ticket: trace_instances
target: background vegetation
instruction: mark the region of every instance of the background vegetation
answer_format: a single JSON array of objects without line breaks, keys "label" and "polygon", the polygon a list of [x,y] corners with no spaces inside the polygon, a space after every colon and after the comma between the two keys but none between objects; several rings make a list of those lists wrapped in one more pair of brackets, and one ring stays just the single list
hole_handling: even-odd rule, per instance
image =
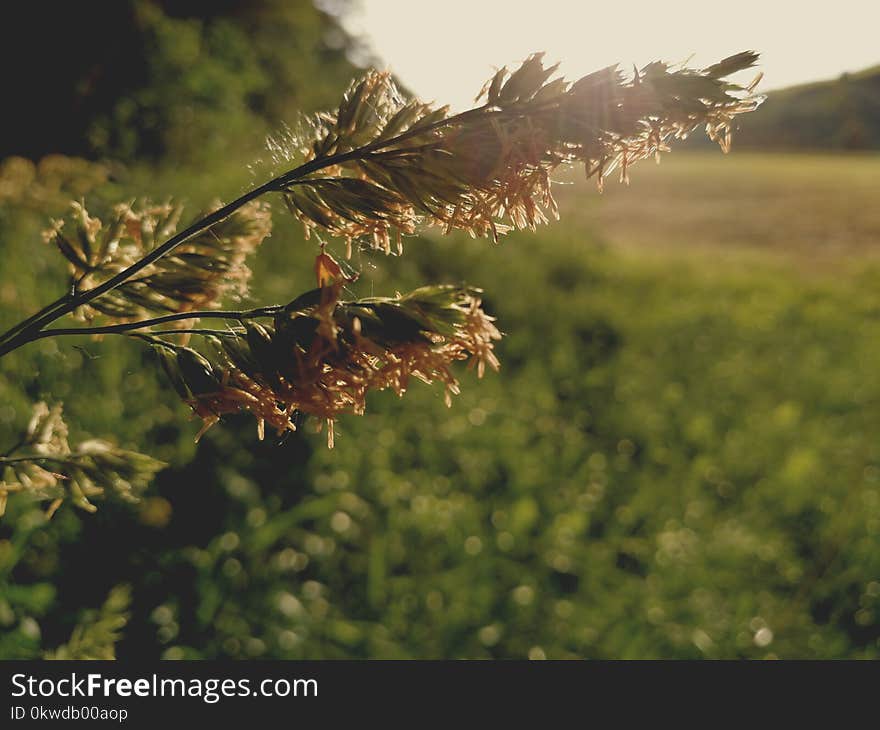
[{"label": "background vegetation", "polygon": [[875,66],[857,73],[846,73],[837,79],[812,83],[778,91],[769,95],[765,115],[757,116],[744,127],[741,144],[750,147],[772,147],[778,149],[794,149],[877,150],[880,146],[880,66]]},{"label": "background vegetation", "polygon": [[[403,657],[876,657],[880,651],[880,272],[878,265],[880,158],[742,152],[686,152],[634,168],[630,188],[609,185],[602,196],[572,175],[560,198],[563,222],[534,234],[509,236],[498,248],[484,241],[427,234],[409,241],[404,258],[355,253],[362,274],[356,294],[386,294],[431,280],[480,284],[507,335],[498,348],[503,370],[479,382],[463,374],[463,394],[447,412],[439,391],[417,386],[402,402],[389,393],[372,399],[366,417],[341,420],[333,452],[307,427],[279,445],[257,441],[251,418],[233,419],[192,444],[196,429],[147,352],[129,341],[43,340],[0,361],[0,449],[15,442],[35,399],[63,400],[75,436],[110,436],[172,463],[138,507],[104,503],[95,516],[64,507],[47,523],[40,508],[14,499],[0,525],[0,657],[83,656],[272,658]],[[5,137],[0,178],[0,328],[58,295],[65,279],[63,261],[40,243],[39,230],[73,198],[185,197],[195,208],[248,187],[264,131],[339,96],[359,54],[334,17],[305,3],[253,3],[114,2],[119,38],[101,38],[82,21],[63,23],[68,35],[96,34],[41,82],[46,95],[69,93],[75,113],[62,122],[25,103]],[[310,286],[314,244],[302,241],[298,227],[276,209],[275,230],[255,260],[254,302],[285,301]],[[15,93],[36,97],[25,73]],[[836,146],[824,132],[816,146]]]}]

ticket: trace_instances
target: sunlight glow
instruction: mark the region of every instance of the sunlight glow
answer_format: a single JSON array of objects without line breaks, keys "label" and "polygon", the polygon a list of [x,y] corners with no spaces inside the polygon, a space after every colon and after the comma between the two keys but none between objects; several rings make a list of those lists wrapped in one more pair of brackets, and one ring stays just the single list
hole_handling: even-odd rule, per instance
[{"label": "sunlight glow", "polygon": [[856,71],[880,62],[880,53],[875,40],[880,21],[880,4],[874,0],[840,0],[832,5],[785,1],[742,0],[734,4],[715,5],[689,0],[665,5],[643,0],[632,0],[626,4],[548,0],[524,2],[513,0],[361,0],[362,6],[350,20],[352,29],[365,35],[384,64],[422,98],[466,109],[484,81],[500,65],[517,63],[534,51],[547,51],[547,61],[562,61],[561,71],[571,79],[615,62],[642,65],[653,60],[682,61],[690,58],[690,65],[704,66],[743,49],[761,51],[765,90],[834,77],[845,71]]}]

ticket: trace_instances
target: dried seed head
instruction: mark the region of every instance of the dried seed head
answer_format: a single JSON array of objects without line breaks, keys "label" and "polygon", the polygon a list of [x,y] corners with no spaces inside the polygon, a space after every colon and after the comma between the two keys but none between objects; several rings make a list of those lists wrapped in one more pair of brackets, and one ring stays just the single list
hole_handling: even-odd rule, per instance
[{"label": "dried seed head", "polygon": [[[103,314],[115,321],[129,321],[157,314],[168,314],[218,308],[224,298],[239,299],[245,295],[251,273],[245,260],[271,232],[271,220],[267,205],[254,202],[244,206],[231,216],[184,242],[171,253],[143,269],[137,276],[91,302],[77,313],[81,319],[90,320],[97,314]],[[79,290],[91,288],[128,267],[174,234],[177,229],[182,210],[180,205],[117,205],[105,223],[90,215],[83,203],[73,203],[71,215],[66,219],[54,222],[44,234],[44,240],[55,244],[68,261],[72,281]]]},{"label": "dried seed head", "polygon": [[309,414],[329,423],[328,443],[332,445],[332,422],[343,413],[364,414],[368,391],[390,389],[403,396],[411,378],[444,384],[448,397],[458,392],[458,382],[449,367],[457,360],[469,360],[481,377],[487,365],[495,370],[500,366],[493,352],[494,342],[501,337],[492,319],[481,309],[477,291],[459,287],[429,286],[395,298],[371,298],[345,302],[338,299],[344,279],[299,297],[268,325],[251,323],[227,336],[206,338],[213,352],[206,358],[185,347],[159,353],[176,387],[183,383],[183,397],[205,424],[199,435],[229,412],[249,411],[257,418],[259,434],[266,424],[279,433],[294,429],[294,413]]},{"label": "dried seed head", "polygon": [[435,109],[418,101],[405,101],[387,74],[371,72],[349,89],[336,113],[320,115],[312,127],[313,139],[299,142],[304,158],[311,160],[329,159],[362,148],[362,152],[334,162],[320,172],[294,181],[283,191],[289,208],[310,232],[314,228],[391,253],[391,237],[413,232],[419,223],[441,226],[447,233],[455,229],[494,239],[511,228],[532,228],[559,214],[550,189],[550,173],[560,165],[579,162],[598,183],[620,164],[622,181],[626,182],[631,164],[667,150],[669,140],[682,137],[700,126],[727,151],[734,116],[755,109],[762,99],[751,94],[755,86],[737,87],[723,78],[754,64],[758,55],[746,51],[700,71],[653,62],[627,80],[615,65],[570,83],[554,76],[558,66],[544,67],[542,54],[533,54],[513,73],[501,68],[486,85],[478,98],[486,98],[483,106],[449,119],[447,108]]},{"label": "dried seed head", "polygon": [[81,509],[91,512],[97,510],[92,500],[110,495],[128,501],[136,501],[156,473],[167,465],[141,453],[121,449],[107,441],[96,439],[84,441],[71,448],[68,443],[68,429],[62,417],[62,408],[59,403],[51,408],[41,401],[35,405],[32,417],[20,444],[13,453],[0,459],[0,505],[5,509],[8,497],[15,494],[26,495],[35,500],[50,502],[46,515],[51,516],[66,498]]}]

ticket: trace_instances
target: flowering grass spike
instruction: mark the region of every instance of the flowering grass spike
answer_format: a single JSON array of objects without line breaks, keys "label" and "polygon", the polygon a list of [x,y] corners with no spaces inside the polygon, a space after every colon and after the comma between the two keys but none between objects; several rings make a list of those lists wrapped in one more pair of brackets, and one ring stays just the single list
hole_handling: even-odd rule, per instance
[{"label": "flowering grass spike", "polygon": [[[413,379],[444,385],[447,404],[460,388],[452,364],[467,360],[479,374],[500,367],[493,348],[502,335],[481,305],[480,290],[467,286],[428,285],[398,296],[342,299],[343,288],[356,282],[324,250],[324,235],[345,239],[350,257],[354,245],[402,254],[404,237],[424,225],[496,240],[510,229],[533,229],[560,214],[552,193],[552,176],[559,167],[577,163],[600,184],[616,168],[625,183],[632,163],[667,152],[670,143],[701,127],[728,152],[736,116],[755,110],[763,98],[753,93],[758,79],[745,87],[730,82],[727,77],[755,65],[758,55],[747,50],[701,70],[655,62],[628,75],[613,65],[569,83],[534,53],[512,72],[503,67],[486,82],[473,108],[457,114],[402,95],[388,73],[371,71],[350,86],[335,110],[312,117],[299,136],[272,143],[273,154],[290,168],[181,229],[181,208],[173,204],[119,204],[102,220],[89,214],[84,203],[73,203],[69,218],[55,222],[44,236],[68,259],[72,289],[0,336],[0,358],[33,341],[49,337],[118,334],[150,343],[179,395],[203,422],[200,435],[227,414],[245,411],[255,416],[261,438],[267,426],[279,434],[294,429],[301,414],[328,426],[328,444],[333,446],[335,421],[343,414],[363,415],[369,391],[390,389],[403,396]],[[39,404],[23,445],[30,453],[3,456],[0,507],[9,493],[26,491],[57,502],[68,493],[81,508],[92,509],[91,498],[109,489],[126,498],[134,496],[161,465],[143,455],[122,451],[104,441],[87,441],[70,450],[59,411]],[[269,234],[272,220],[263,198],[276,193],[321,247],[315,261],[317,288],[284,305],[270,305],[242,311],[223,310],[223,301],[242,299],[251,273],[246,260]],[[74,328],[49,327],[69,313],[90,324]],[[200,321],[222,319],[226,327],[206,329]]]},{"label": "flowering grass spike", "polygon": [[[239,299],[246,295],[251,272],[245,261],[271,232],[271,218],[267,205],[254,202],[241,208],[228,218],[192,237],[169,255],[144,268],[139,275],[76,311],[80,319],[90,321],[98,314],[107,315],[111,321],[133,321],[156,313],[167,314],[219,308],[224,298]],[[176,231],[183,209],[180,204],[121,204],[114,207],[106,223],[90,215],[84,204],[73,202],[69,218],[55,221],[44,234],[44,240],[55,245],[68,261],[72,286],[76,289],[87,289],[111,277],[139,260]]]},{"label": "flowering grass spike", "polygon": [[561,165],[578,162],[599,182],[619,165],[625,181],[629,165],[668,150],[670,140],[684,137],[701,125],[727,152],[734,116],[755,109],[761,99],[752,94],[753,87],[742,88],[723,80],[726,76],[754,65],[758,55],[746,51],[700,71],[653,62],[628,78],[614,65],[570,83],[556,76],[557,66],[544,67],[542,54],[531,55],[514,73],[499,69],[477,97],[484,105],[450,118],[447,107],[436,109],[417,100],[405,101],[388,73],[372,71],[349,89],[335,113],[318,115],[312,122],[312,137],[299,140],[299,153],[306,162],[329,160],[321,170],[293,180],[283,188],[288,207],[305,225],[351,241],[366,238],[376,247],[390,253],[393,239],[398,251],[402,234],[411,234],[419,222],[441,226],[447,232],[457,229],[494,239],[511,228],[532,229],[559,213],[551,192],[550,174]]},{"label": "flowering grass spike", "polygon": [[256,416],[261,439],[266,423],[279,434],[296,428],[293,417],[300,413],[317,417],[328,425],[328,443],[332,448],[335,419],[343,413],[363,415],[368,391],[390,389],[403,396],[412,377],[429,384],[438,381],[444,385],[447,405],[460,388],[449,366],[458,360],[469,360],[481,377],[487,365],[494,370],[500,367],[492,347],[502,335],[481,308],[478,290],[448,286],[426,286],[403,296],[340,301],[340,282],[304,294],[276,314],[272,324],[245,322],[242,327],[204,337],[211,349],[207,357],[192,348],[156,344],[161,361],[178,393],[204,422],[200,435],[227,413],[247,411]]},{"label": "flowering grass spike", "polygon": [[102,439],[92,439],[80,442],[72,449],[68,442],[68,428],[62,417],[62,408],[60,404],[51,407],[41,401],[34,406],[32,416],[25,433],[19,444],[0,458],[0,515],[4,514],[8,497],[15,494],[25,494],[36,500],[50,502],[47,513],[50,517],[66,498],[76,506],[92,513],[96,508],[91,500],[105,497],[109,494],[125,501],[135,502],[158,471],[165,467],[164,463],[140,453],[122,449]]}]

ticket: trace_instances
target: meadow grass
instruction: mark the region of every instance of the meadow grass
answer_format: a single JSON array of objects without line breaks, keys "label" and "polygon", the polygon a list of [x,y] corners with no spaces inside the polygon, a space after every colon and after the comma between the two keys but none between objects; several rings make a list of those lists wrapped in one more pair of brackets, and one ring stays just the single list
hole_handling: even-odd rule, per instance
[{"label": "meadow grass", "polygon": [[656,248],[666,252],[668,248],[709,249],[715,257],[746,252],[797,257],[801,266],[816,262],[845,264],[850,257],[874,257],[880,250],[880,217],[876,212],[876,202],[880,197],[880,155],[757,154],[737,151],[724,158],[714,151],[666,155],[659,166],[643,164],[633,170],[630,187],[609,184],[602,198],[587,195],[585,204],[574,204],[575,198],[584,201],[579,184],[561,197],[569,226],[585,225],[599,232],[602,240],[621,248],[638,247],[640,256]]},{"label": "meadow grass", "polygon": [[[758,241],[731,250],[730,229],[747,230],[738,216],[748,192],[726,181],[759,176],[762,164],[814,194],[828,183],[823,178],[810,186],[803,173],[828,166],[857,179],[861,160],[746,159],[732,173],[724,168],[731,160],[698,158],[679,160],[668,185],[612,193],[598,201],[592,191],[578,190],[584,224],[571,224],[575,191],[563,202],[563,223],[533,238],[519,234],[488,250],[468,241],[435,240],[400,265],[422,267],[419,276],[443,270],[482,284],[508,338],[498,349],[505,367],[497,378],[464,383],[464,397],[447,415],[430,392],[406,403],[377,402],[394,415],[341,425],[336,454],[315,456],[322,468],[339,470],[354,492],[372,491],[399,508],[379,513],[417,520],[420,501],[446,556],[459,552],[455,568],[489,593],[480,621],[499,628],[503,640],[490,631],[482,649],[491,655],[526,655],[529,641],[549,656],[876,656],[880,518],[880,382],[880,271],[870,259],[870,212],[850,223],[861,230],[862,248],[830,273],[800,265],[810,246],[783,248],[784,225],[797,211],[775,211],[777,249],[763,251]],[[662,220],[691,209],[697,235],[724,234],[695,245],[654,240],[657,223],[633,217],[655,196],[677,202]],[[478,599],[450,586],[443,594],[446,623]],[[416,587],[409,576],[386,589],[417,594],[437,585],[436,565]],[[721,190],[738,190],[721,218],[702,209]],[[874,180],[865,174],[863,190],[850,182],[851,195],[868,203]],[[631,225],[624,235],[606,220],[614,208]],[[388,443],[390,449],[362,449],[363,443]],[[480,546],[479,558],[467,557],[467,544]],[[400,556],[412,554],[412,544],[400,544]],[[478,652],[479,637],[461,652]]]},{"label": "meadow grass", "polygon": [[[667,156],[659,169],[644,162],[632,170],[630,189],[607,184],[603,196],[581,180],[560,192],[562,223],[506,237],[500,245],[431,233],[407,240],[403,258],[354,254],[364,274],[351,288],[359,295],[386,294],[427,280],[476,283],[507,336],[498,347],[502,370],[481,380],[462,372],[462,394],[447,411],[440,392],[417,384],[403,401],[385,392],[370,399],[366,417],[340,419],[334,451],[325,451],[317,434],[307,463],[272,455],[268,444],[255,454],[251,422],[214,428],[200,444],[197,461],[182,472],[199,490],[180,489],[180,477],[161,477],[155,492],[171,506],[172,545],[159,555],[163,531],[143,526],[145,512],[126,513],[114,507],[86,517],[95,537],[112,522],[121,564],[107,567],[91,603],[133,572],[149,576],[150,589],[135,593],[133,632],[168,656],[249,656],[245,635],[261,640],[262,656],[505,657],[876,657],[880,652],[880,337],[880,221],[876,214],[880,158],[695,153]],[[146,374],[135,344],[82,342],[94,360],[67,346],[45,342],[3,361],[4,397],[41,372],[49,390],[66,381],[69,420],[97,433],[116,422],[121,436],[184,468],[195,426],[181,423],[181,406]],[[277,210],[275,232],[255,261],[259,301],[277,301],[306,286],[313,252]],[[181,632],[156,642],[152,610],[165,606]],[[0,413],[4,440],[26,402],[10,398]],[[171,576],[184,562],[199,578],[184,595]],[[75,559],[62,556],[44,570],[76,570]],[[72,530],[70,513],[60,512],[49,529]],[[94,393],[103,387],[114,405],[95,406]],[[22,275],[18,287],[35,287],[33,275]],[[141,525],[123,536],[119,524]]]}]

